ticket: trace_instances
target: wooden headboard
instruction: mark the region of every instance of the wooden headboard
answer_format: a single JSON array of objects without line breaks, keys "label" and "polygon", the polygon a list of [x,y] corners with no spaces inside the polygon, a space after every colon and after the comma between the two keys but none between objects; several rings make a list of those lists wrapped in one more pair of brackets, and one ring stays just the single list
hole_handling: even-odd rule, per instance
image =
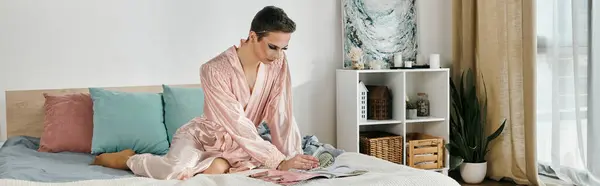
[{"label": "wooden headboard", "polygon": [[[73,93],[89,93],[88,88],[73,88],[71,89],[56,89],[34,90],[22,90],[6,91],[6,105],[7,127],[7,137],[23,135],[36,137],[40,137],[43,131],[44,111],[43,107],[45,102],[45,99],[42,93],[47,93],[53,95],[59,95]],[[154,85],[152,86],[140,86],[118,87],[102,87],[108,90],[111,90],[127,92],[162,92],[162,85]],[[168,86],[181,87],[200,87],[200,84],[188,84],[184,85],[170,85]]]}]

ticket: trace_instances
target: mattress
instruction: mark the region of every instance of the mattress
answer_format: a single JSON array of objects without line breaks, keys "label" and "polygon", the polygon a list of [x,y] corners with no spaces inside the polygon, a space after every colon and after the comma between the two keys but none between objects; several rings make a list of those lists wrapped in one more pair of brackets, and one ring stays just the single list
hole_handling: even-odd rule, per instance
[{"label": "mattress", "polygon": [[[130,171],[116,170],[102,167],[89,165],[93,159],[93,155],[81,153],[45,153],[36,151],[40,139],[22,136],[11,138],[5,142],[4,146],[0,150],[0,185],[45,186],[59,185],[63,186],[78,185],[94,186],[99,185],[199,185],[207,186],[226,185],[277,185],[248,177],[248,175],[263,170],[259,169],[231,174],[211,175],[197,175],[190,179],[184,181],[176,180],[159,180],[134,176]],[[436,172],[408,167],[358,153],[346,152],[337,157],[336,162],[355,168],[369,171],[363,175],[343,178],[311,180],[300,185],[375,185],[420,186],[460,186],[457,182],[447,176]]]}]

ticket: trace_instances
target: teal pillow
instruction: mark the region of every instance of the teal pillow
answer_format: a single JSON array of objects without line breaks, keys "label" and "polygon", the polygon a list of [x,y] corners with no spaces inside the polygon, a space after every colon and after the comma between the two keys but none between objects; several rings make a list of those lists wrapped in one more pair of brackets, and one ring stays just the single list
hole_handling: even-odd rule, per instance
[{"label": "teal pillow", "polygon": [[203,115],[204,95],[204,91],[200,88],[174,87],[173,86],[163,85],[163,95],[165,111],[164,113],[166,130],[167,130],[168,139],[169,143],[171,143],[174,133],[183,125],[187,123],[194,118]]},{"label": "teal pillow", "polygon": [[93,101],[93,121],[92,154],[116,152],[126,149],[131,149],[138,153],[148,153],[160,155],[165,155],[169,148],[163,116],[163,102],[161,93],[125,92],[114,91],[97,88],[89,88],[90,94]]}]

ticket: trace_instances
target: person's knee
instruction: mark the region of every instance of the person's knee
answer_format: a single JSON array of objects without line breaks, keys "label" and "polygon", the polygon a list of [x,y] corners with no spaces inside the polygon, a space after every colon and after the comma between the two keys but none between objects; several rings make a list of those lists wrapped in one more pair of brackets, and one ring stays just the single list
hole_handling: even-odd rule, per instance
[{"label": "person's knee", "polygon": [[222,174],[227,173],[230,167],[230,165],[227,160],[226,160],[222,158],[215,158],[211,164],[203,173],[206,174]]}]

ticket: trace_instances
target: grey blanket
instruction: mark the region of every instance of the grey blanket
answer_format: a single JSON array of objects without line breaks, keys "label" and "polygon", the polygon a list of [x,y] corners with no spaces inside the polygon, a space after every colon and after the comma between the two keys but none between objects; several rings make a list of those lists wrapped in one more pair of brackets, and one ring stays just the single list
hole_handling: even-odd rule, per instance
[{"label": "grey blanket", "polygon": [[[118,170],[99,166],[90,165],[94,158],[93,154],[68,152],[52,153],[38,152],[39,144],[39,138],[24,136],[10,137],[0,149],[0,179],[13,179],[43,182],[64,182],[95,179],[110,179],[128,177],[134,177],[133,173],[129,171]],[[315,136],[305,136],[303,139],[303,148],[305,154],[312,154],[319,153],[331,155],[333,158],[342,153],[342,151],[338,150],[327,144],[320,143]],[[263,138],[270,141],[270,133],[265,124],[259,128],[259,132]],[[323,161],[332,162],[332,158]]]},{"label": "grey blanket", "polygon": [[[318,158],[320,162],[320,167],[327,167],[335,162],[335,158],[344,152],[344,151],[340,149],[336,149],[336,148],[329,144],[319,142],[318,138],[313,135],[307,135],[302,138],[302,145],[303,153],[308,155],[312,155]],[[270,130],[264,121],[257,129],[260,136],[265,140],[271,142]]]},{"label": "grey blanket", "polygon": [[89,165],[94,160],[94,155],[83,153],[62,152],[60,153],[50,153],[38,152],[39,142],[39,138],[23,136],[9,138],[0,149],[0,178],[5,179],[13,179],[46,182],[63,182],[94,179],[110,179],[134,176],[131,172]]}]

